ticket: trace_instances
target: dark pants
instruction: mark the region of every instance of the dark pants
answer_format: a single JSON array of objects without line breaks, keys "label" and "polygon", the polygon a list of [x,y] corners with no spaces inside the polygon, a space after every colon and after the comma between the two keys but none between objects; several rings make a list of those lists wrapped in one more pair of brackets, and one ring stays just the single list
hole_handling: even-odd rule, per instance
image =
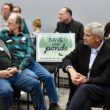
[{"label": "dark pants", "polygon": [[0,110],[5,110],[4,107],[2,97],[0,95]]},{"label": "dark pants", "polygon": [[92,105],[103,101],[104,97],[103,99],[104,94],[103,96],[104,93],[103,92],[103,87],[98,86],[93,84],[84,84],[80,86],[79,86],[75,92],[67,108],[67,110],[91,110]]}]

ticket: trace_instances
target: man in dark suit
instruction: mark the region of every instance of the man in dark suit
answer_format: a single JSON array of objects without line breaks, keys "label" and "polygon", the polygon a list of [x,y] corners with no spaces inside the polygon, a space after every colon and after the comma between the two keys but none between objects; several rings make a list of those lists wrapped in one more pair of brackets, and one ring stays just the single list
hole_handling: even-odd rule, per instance
[{"label": "man in dark suit", "polygon": [[66,7],[62,8],[59,12],[59,22],[57,24],[57,28],[56,26],[55,32],[64,33],[75,33],[76,43],[80,40],[83,39],[84,33],[84,29],[83,24],[79,22],[74,20],[72,17],[72,13],[71,9],[67,8],[69,7]]},{"label": "man in dark suit", "polygon": [[110,22],[108,22],[105,26],[104,31],[105,29],[105,31],[104,35],[107,39],[110,33]]},{"label": "man in dark suit", "polygon": [[[84,28],[83,24],[77,21],[72,18],[72,10],[70,8],[66,7],[62,8],[59,12],[59,22],[57,24],[57,28],[56,26],[55,32],[64,33],[75,33],[75,40],[76,44],[81,40],[83,39],[84,33]],[[73,88],[71,80],[69,75],[69,80],[70,90],[69,97],[67,105],[68,105],[68,104],[72,97],[73,94],[73,90],[74,86]]]},{"label": "man in dark suit", "polygon": [[69,74],[70,74],[72,82],[73,82],[74,90],[75,91],[73,96],[71,100],[69,106],[68,104],[67,110],[91,110],[91,106],[94,104],[105,101],[104,102],[105,106],[110,109],[110,44],[104,40],[103,41],[104,35],[104,30],[101,24],[97,22],[93,22],[85,26],[85,30],[84,31],[85,35],[83,39],[85,40],[81,42],[76,46],[75,50],[65,57],[62,62],[63,70]]}]

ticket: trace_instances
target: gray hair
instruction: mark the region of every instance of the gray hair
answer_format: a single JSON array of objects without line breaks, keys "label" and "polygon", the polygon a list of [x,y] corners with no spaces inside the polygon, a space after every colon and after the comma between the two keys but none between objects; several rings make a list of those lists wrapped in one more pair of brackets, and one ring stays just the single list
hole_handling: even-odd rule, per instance
[{"label": "gray hair", "polygon": [[11,18],[15,19],[16,23],[17,23],[21,25],[22,25],[22,18],[20,14],[18,13],[11,13],[9,17],[10,18]]},{"label": "gray hair", "polygon": [[16,16],[16,23],[20,24],[21,26],[23,21],[23,20],[21,16],[18,14]]},{"label": "gray hair", "polygon": [[19,23],[19,31],[23,30],[22,29],[22,24],[23,20],[20,14],[16,13],[11,13],[11,14],[8,19],[13,18],[11,19],[15,19],[15,21],[18,25]]},{"label": "gray hair", "polygon": [[104,28],[101,23],[97,22],[93,22],[93,23],[88,24],[85,26],[85,30],[89,30],[92,34],[92,35],[96,36],[100,36],[103,40],[104,36]]}]

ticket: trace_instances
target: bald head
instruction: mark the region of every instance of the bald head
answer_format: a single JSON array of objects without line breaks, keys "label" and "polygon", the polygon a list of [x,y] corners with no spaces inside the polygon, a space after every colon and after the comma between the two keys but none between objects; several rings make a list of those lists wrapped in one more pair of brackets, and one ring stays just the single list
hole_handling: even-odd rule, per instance
[{"label": "bald head", "polygon": [[62,8],[59,12],[59,18],[60,22],[67,23],[70,21],[71,21],[72,17],[72,13],[71,9],[67,8],[69,7],[66,7]]},{"label": "bald head", "polygon": [[22,28],[21,29],[22,25],[22,19],[20,15],[21,14],[12,13],[9,17],[7,23],[8,21],[8,27],[10,31],[15,33],[16,30],[16,32],[19,31],[20,32]]},{"label": "bald head", "polygon": [[11,20],[16,23],[19,23],[19,25],[22,25],[22,19],[20,15],[20,14],[13,13],[9,16],[8,21],[10,21]]}]

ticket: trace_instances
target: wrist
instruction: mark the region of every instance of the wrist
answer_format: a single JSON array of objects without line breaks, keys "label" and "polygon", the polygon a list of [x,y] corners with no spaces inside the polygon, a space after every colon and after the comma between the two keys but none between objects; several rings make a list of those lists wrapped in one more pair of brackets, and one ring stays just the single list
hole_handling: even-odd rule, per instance
[{"label": "wrist", "polygon": [[84,82],[86,83],[90,80],[88,78],[84,78]]},{"label": "wrist", "polygon": [[72,67],[68,67],[67,72],[71,74],[73,74],[77,73],[75,69],[71,66]]},{"label": "wrist", "polygon": [[66,71],[69,72],[69,69],[73,67],[70,65],[69,64],[66,68]]}]

